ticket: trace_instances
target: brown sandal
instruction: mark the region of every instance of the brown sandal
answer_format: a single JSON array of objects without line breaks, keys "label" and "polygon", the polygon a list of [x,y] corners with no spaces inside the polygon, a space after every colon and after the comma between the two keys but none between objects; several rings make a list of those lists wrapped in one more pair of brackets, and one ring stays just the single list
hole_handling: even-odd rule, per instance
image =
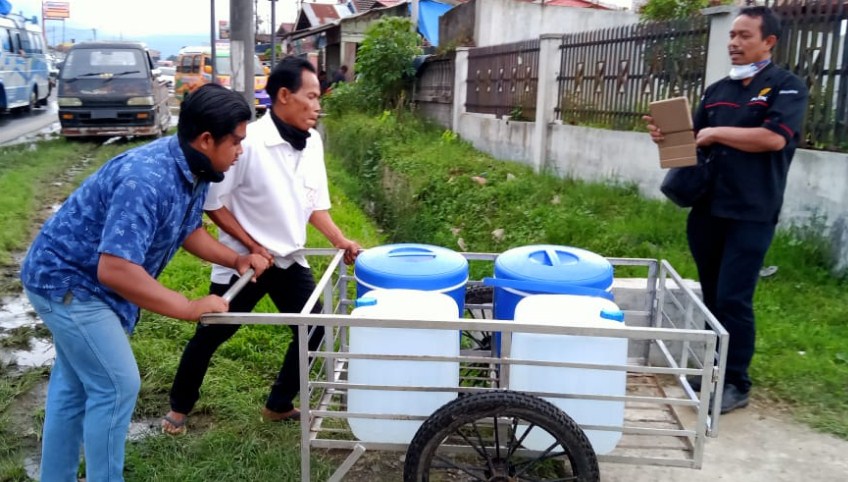
[{"label": "brown sandal", "polygon": [[187,431],[186,423],[188,418],[186,417],[181,421],[177,421],[167,415],[162,418],[161,428],[163,433],[168,435],[175,436],[184,435]]}]

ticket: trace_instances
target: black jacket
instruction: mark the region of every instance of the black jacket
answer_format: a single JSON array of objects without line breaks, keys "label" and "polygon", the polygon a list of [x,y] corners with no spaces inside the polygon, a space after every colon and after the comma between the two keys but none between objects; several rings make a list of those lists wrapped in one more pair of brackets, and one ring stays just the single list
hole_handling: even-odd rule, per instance
[{"label": "black jacket", "polygon": [[695,131],[708,127],[763,127],[781,135],[786,139],[786,146],[780,151],[757,153],[745,152],[718,143],[703,151],[704,155],[710,156],[715,177],[712,193],[699,204],[695,209],[708,209],[713,216],[739,220],[776,223],[782,206],[788,170],[800,137],[801,129],[807,106],[808,92],[802,80],[790,72],[770,64],[755,76],[748,86],[744,86],[741,80],[733,80],[727,77],[709,86],[706,90],[694,118]]}]

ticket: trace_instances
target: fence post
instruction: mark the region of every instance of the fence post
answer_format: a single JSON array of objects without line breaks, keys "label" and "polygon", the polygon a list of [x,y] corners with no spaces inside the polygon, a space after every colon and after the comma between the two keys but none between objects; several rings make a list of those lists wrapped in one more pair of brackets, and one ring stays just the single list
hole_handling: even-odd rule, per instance
[{"label": "fence post", "polygon": [[558,91],[558,78],[560,67],[560,48],[562,44],[562,34],[544,34],[540,36],[539,53],[539,61],[537,79],[537,93],[534,130],[532,139],[531,162],[534,171],[539,172],[545,164],[546,160],[549,128],[555,119],[555,112],[554,108]]},{"label": "fence post", "polygon": [[451,124],[452,132],[459,133],[459,123],[462,114],[466,112],[465,106],[467,97],[468,61],[469,53],[469,47],[457,47],[454,64],[454,75],[453,100]]},{"label": "fence post", "polygon": [[710,28],[705,77],[704,76],[705,87],[727,76],[732,64],[727,51],[727,46],[732,23],[735,18],[738,7],[731,5],[724,5],[702,9],[700,13],[710,18]]}]

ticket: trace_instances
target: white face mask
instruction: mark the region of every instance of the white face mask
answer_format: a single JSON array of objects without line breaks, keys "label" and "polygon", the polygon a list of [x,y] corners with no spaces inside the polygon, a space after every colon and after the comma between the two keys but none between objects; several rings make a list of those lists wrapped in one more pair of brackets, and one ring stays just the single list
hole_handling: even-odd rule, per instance
[{"label": "white face mask", "polygon": [[734,80],[741,80],[753,77],[755,75],[769,64],[771,60],[767,59],[762,61],[746,65],[733,65],[729,73],[729,77]]}]

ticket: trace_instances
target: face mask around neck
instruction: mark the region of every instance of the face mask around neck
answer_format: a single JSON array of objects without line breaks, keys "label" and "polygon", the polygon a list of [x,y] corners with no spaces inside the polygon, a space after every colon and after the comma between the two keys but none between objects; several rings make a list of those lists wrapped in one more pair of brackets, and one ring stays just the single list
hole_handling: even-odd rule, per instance
[{"label": "face mask around neck", "polygon": [[729,73],[729,77],[734,80],[741,80],[751,78],[764,68],[771,62],[767,59],[762,61],[746,65],[733,65]]}]

